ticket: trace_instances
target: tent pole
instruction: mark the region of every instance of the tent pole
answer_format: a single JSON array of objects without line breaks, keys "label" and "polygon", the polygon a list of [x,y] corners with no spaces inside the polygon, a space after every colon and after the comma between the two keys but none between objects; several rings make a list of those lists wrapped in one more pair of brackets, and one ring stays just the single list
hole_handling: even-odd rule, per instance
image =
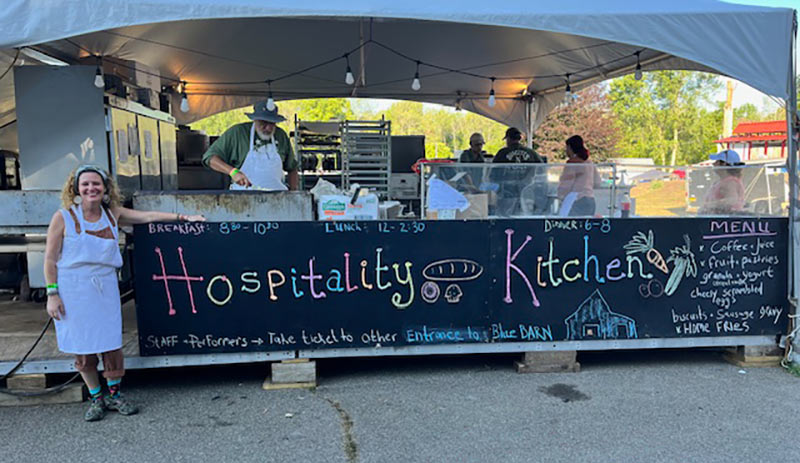
[{"label": "tent pole", "polygon": [[528,148],[533,148],[533,143],[532,139],[534,131],[534,112],[533,108],[534,102],[534,97],[528,97],[523,100],[525,103],[525,120],[526,144]]},{"label": "tent pole", "polygon": [[[800,273],[800,239],[798,227],[800,223],[800,215],[798,215],[798,167],[798,142],[797,137],[800,130],[797,107],[796,68],[796,49],[797,17],[795,12],[793,19],[792,34],[790,40],[790,54],[789,97],[786,103],[787,141],[787,158],[789,177],[789,234],[790,238],[789,255],[789,274],[790,302],[793,307],[792,314],[796,317],[800,314],[800,306],[797,302],[800,295],[797,278]],[[792,340],[794,354],[788,359],[791,363],[800,364],[800,340],[796,335]],[[794,325],[800,324],[800,318],[795,318]]]}]

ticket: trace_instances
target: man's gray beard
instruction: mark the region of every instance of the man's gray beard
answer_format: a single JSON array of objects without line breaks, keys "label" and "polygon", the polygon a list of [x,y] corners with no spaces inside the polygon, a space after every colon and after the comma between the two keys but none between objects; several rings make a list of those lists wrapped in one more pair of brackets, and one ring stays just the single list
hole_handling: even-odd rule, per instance
[{"label": "man's gray beard", "polygon": [[273,138],[273,134],[264,134],[257,129],[256,128],[256,133],[259,138],[263,141],[271,142]]}]

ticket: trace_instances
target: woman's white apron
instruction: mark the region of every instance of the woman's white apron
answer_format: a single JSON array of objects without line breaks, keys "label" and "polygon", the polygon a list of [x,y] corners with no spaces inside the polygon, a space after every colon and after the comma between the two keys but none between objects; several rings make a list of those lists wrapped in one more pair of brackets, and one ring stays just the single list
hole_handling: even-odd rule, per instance
[{"label": "woman's white apron", "polygon": [[99,221],[93,223],[85,221],[81,206],[74,206],[67,210],[61,210],[66,229],[60,258],[57,263],[59,292],[64,306],[65,314],[55,322],[59,351],[76,354],[95,354],[114,350],[122,347],[122,322],[120,297],[116,270],[122,266],[122,257],[119,250],[117,224],[104,207]]},{"label": "woman's white apron", "polygon": [[[272,141],[257,148],[254,146],[255,136],[255,124],[253,124],[250,134],[249,150],[244,162],[239,170],[246,175],[251,182],[254,188],[275,191],[284,191],[288,189],[283,182],[284,173],[282,161],[277,149],[277,145],[273,137]],[[243,190],[248,188],[233,183],[229,186],[231,190]]]}]

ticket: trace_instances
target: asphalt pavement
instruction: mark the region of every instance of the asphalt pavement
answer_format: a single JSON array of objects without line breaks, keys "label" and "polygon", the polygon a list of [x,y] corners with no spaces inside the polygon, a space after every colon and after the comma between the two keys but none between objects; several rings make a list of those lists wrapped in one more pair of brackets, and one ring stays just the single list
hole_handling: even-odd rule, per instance
[{"label": "asphalt pavement", "polygon": [[592,353],[580,353],[581,373],[545,374],[516,374],[512,362],[520,356],[498,355],[320,360],[317,389],[265,391],[260,388],[267,369],[265,364],[133,371],[123,381],[125,393],[140,405],[141,413],[132,417],[109,414],[102,422],[86,423],[81,419],[87,404],[53,405],[20,408],[0,407],[0,460],[6,462],[297,462],[622,462],[710,462],[799,461],[800,380],[779,368],[740,368],[724,362],[718,352],[706,350],[680,350]]}]

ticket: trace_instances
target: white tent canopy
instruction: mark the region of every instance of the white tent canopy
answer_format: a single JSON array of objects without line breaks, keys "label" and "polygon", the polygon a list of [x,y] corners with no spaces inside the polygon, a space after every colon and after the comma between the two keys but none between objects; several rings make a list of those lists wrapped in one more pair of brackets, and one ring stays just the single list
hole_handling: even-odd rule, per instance
[{"label": "white tent canopy", "polygon": [[[122,0],[6,0],[0,15],[0,73],[11,62],[17,47],[31,47],[72,64],[90,54],[139,62],[158,69],[166,86],[186,81],[191,111],[174,114],[182,124],[265,98],[270,87],[276,100],[287,99],[348,96],[400,99],[456,105],[512,126],[534,126],[562,99],[568,73],[573,90],[603,79],[633,72],[638,58],[644,71],[660,69],[703,70],[733,77],[767,94],[787,101],[793,90],[792,36],[795,18],[793,10],[729,4],[710,0],[672,0],[668,2],[632,2],[624,0],[563,0],[556,2],[502,1],[354,0],[335,2],[316,0],[150,0],[141,3]],[[0,81],[0,129],[15,119],[10,73]],[[357,49],[348,58],[358,80],[355,87],[344,83],[346,52]],[[414,92],[410,86],[419,59],[422,88]],[[492,84],[492,76],[498,103],[492,108],[487,103]],[[329,64],[286,78],[282,77],[329,60]],[[533,105],[527,105],[522,91],[533,93]]]}]

